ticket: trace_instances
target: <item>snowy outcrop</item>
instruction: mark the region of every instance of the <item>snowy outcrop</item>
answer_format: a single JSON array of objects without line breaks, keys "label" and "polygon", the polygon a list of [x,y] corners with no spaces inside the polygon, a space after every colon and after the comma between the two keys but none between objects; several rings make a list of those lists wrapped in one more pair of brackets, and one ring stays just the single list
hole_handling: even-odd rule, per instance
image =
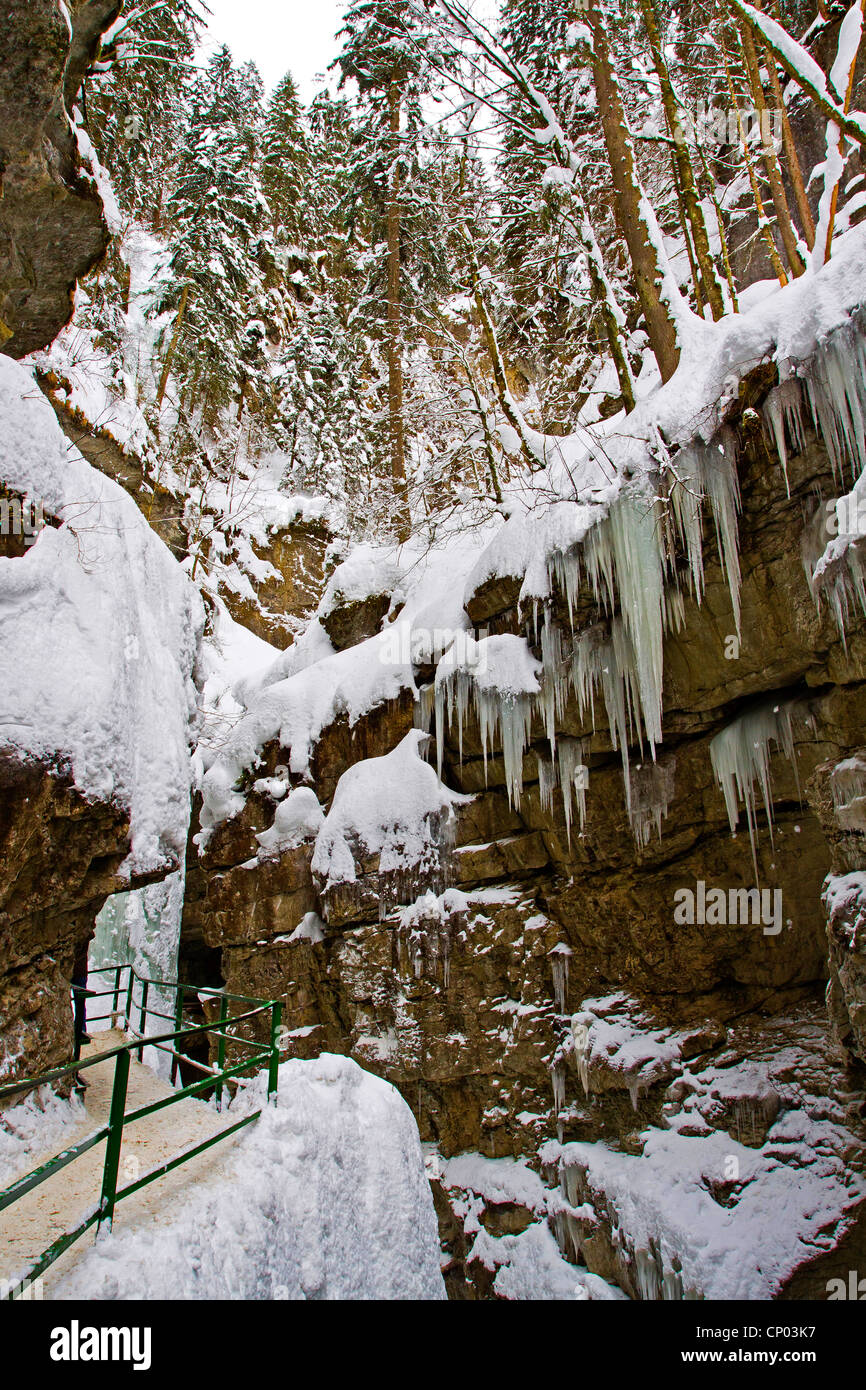
[{"label": "snowy outcrop", "polygon": [[[789,1297],[826,1297],[826,1279],[833,1272],[834,1246],[848,1235],[852,1251],[862,1247],[864,1183],[861,1121],[833,1051],[815,1025],[815,1011],[809,1007],[755,1026],[741,1023],[730,1030],[727,1049],[712,1062],[694,1063],[669,1085],[662,1116],[624,1146],[608,1141],[549,1144],[541,1155],[547,1171],[559,1174],[563,1201],[557,1218],[563,1248],[638,1299],[770,1299],[787,1288]],[[840,1251],[837,1266],[849,1258]]]},{"label": "snowy outcrop", "polygon": [[184,861],[192,784],[191,742],[197,722],[195,668],[203,618],[201,600],[187,577],[122,488],[91,468],[67,442],[31,375],[9,358],[0,357],[0,495],[12,498],[8,514],[37,516],[47,523],[30,537],[0,536],[0,647],[4,653],[0,713],[0,863],[0,927],[5,951],[0,982],[0,1067],[6,1079],[20,1069],[37,1072],[67,1060],[72,1043],[67,991],[74,959],[93,931],[94,917],[110,894],[163,878]]},{"label": "snowy outcrop", "polygon": [[403,576],[403,569],[398,552],[360,544],[353,549],[347,559],[338,565],[328,582],[317,610],[319,619],[335,647],[342,650],[374,635],[378,630],[391,605],[391,597]]},{"label": "snowy outcrop", "polygon": [[27,757],[53,762],[69,771],[80,794],[123,807],[130,819],[130,854],[125,868],[131,876],[157,872],[177,865],[185,850],[191,780],[190,743],[196,720],[195,662],[203,621],[202,604],[194,587],[121,488],[92,469],[68,446],[49,406],[41,398],[31,376],[13,362],[0,360],[0,479],[8,490],[42,506],[50,521],[24,558],[0,560],[0,634],[4,655],[3,745]]},{"label": "snowy outcrop", "polygon": [[[376,905],[381,916],[396,902],[410,902],[432,888],[441,889],[448,879],[455,832],[455,809],[469,799],[446,788],[432,767],[422,759],[422,751],[429,738],[421,731],[412,729],[389,755],[360,762],[348,769],[338,784],[330,811],[318,833],[311,865],[328,920],[357,916],[363,905],[358,895]],[[365,867],[360,883],[356,860]]]},{"label": "snowy outcrop", "polygon": [[[415,1122],[397,1091],[344,1057],[323,1055],[314,1061],[285,1063],[280,1070],[278,1100],[220,1161],[217,1173],[204,1184],[166,1202],[159,1223],[125,1230],[120,1217],[113,1236],[87,1252],[57,1290],[58,1298],[159,1299],[168,1290],[179,1299],[348,1300],[444,1299],[436,1219]],[[244,1090],[230,1110],[238,1117],[263,1103],[264,1078]]]},{"label": "snowy outcrop", "polygon": [[[352,751],[341,745],[339,752],[345,760],[321,800],[329,800],[346,764],[387,751],[398,739],[376,750],[363,742],[363,727],[375,713],[408,711],[408,719],[400,727],[401,738],[416,720],[413,710],[423,697],[417,680],[421,668],[433,665],[470,626],[461,604],[462,581],[477,557],[479,541],[459,538],[443,552],[416,554],[405,581],[391,595],[398,614],[380,632],[342,650],[336,650],[318,616],[308,627],[303,636],[255,680],[237,684],[236,693],[245,710],[213,756],[206,755],[206,774],[203,781],[202,847],[216,828],[243,812],[251,773],[261,769],[267,745],[277,745],[292,781],[315,778],[322,784],[322,737],[344,727]],[[382,572],[363,546],[356,577],[361,590]],[[398,570],[391,568],[389,583],[396,583]],[[333,598],[327,595],[322,604],[328,610]]]},{"label": "snowy outcrop", "polygon": [[557,1192],[546,1186],[524,1160],[486,1158],[477,1153],[466,1153],[444,1161],[436,1151],[427,1154],[427,1167],[443,1226],[449,1231],[452,1257],[444,1272],[446,1283],[463,1292],[464,1281],[476,1297],[518,1301],[617,1301],[626,1297],[619,1288],[567,1260],[558,1246],[551,1226],[560,1205]]},{"label": "snowy outcrop", "polygon": [[824,894],[828,923],[830,978],[827,997],[831,1021],[838,1040],[847,1051],[862,1062],[866,1062],[866,873],[860,872],[828,877]]}]

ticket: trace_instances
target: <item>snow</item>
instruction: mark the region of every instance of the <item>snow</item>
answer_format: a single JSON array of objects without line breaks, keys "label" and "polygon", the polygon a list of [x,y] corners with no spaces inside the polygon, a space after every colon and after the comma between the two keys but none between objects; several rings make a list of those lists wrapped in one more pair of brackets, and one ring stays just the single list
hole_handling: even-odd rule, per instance
[{"label": "snow", "polygon": [[277,806],[273,827],[255,837],[266,854],[278,854],[288,849],[296,848],[305,841],[316,836],[324,823],[325,815],[312,788],[297,787]]},{"label": "snow", "polygon": [[850,7],[845,16],[840,27],[837,46],[837,54],[829,75],[830,84],[841,102],[845,100],[851,75],[856,63],[863,34],[863,8],[861,0],[857,0]]},{"label": "snow", "polygon": [[[168,1200],[157,1222],[125,1231],[121,1215],[111,1236],[87,1251],[70,1274],[58,1284],[57,1298],[153,1300],[171,1290],[173,1299],[350,1300],[445,1299],[440,1271],[438,1228],[415,1121],[396,1089],[346,1058],[325,1054],[313,1061],[290,1060],[280,1067],[278,1099],[222,1159],[219,1171],[205,1183]],[[260,1077],[234,1100],[227,1115],[237,1119],[264,1103],[265,1081]]]},{"label": "snow", "polygon": [[76,107],[71,125],[80,156],[86,171],[92,179],[100,195],[109,232],[114,236],[120,233],[123,225],[123,218],[107,171],[100,161],[90,137],[84,127],[83,117]]},{"label": "snow", "polygon": [[[324,923],[316,912],[308,912],[288,938],[276,937],[275,941],[279,942],[285,940],[289,943],[304,941],[314,944],[321,943],[325,937]],[[313,1027],[306,1029],[294,1030],[290,1036],[303,1036],[315,1030]]]},{"label": "snow", "polygon": [[842,875],[828,875],[824,883],[822,897],[826,909],[828,920],[832,921],[836,917],[843,914],[856,904],[859,913],[861,909],[860,904],[866,902],[866,873],[857,871]]},{"label": "snow", "polygon": [[118,315],[119,345],[114,354],[110,353],[101,334],[86,325],[91,302],[83,285],[76,290],[76,316],[45,351],[33,354],[29,361],[46,373],[54,373],[63,384],[55,392],[68,408],[83,415],[95,432],[110,435],[125,451],[146,464],[165,485],[172,482],[156,447],[143,407],[157,395],[158,341],[163,320],[154,309],[169,272],[170,253],[165,244],[141,229],[133,226],[115,241],[117,253],[129,272],[129,306],[125,315]]},{"label": "snow", "polygon": [[[755,27],[759,28],[769,43],[783,58],[787,68],[797,74],[799,83],[807,93],[814,92],[824,104],[841,108],[831,92],[824,71],[807,50],[799,43],[779,24],[768,15],[741,0],[733,0],[736,8],[749,18]],[[848,50],[848,41],[853,38],[853,25],[848,27],[846,37],[840,48],[834,69],[837,76],[840,60],[850,66],[851,56]],[[866,118],[862,113],[852,112],[846,116],[852,126],[866,135]]]},{"label": "snow", "polygon": [[67,1100],[60,1098],[46,1085],[37,1092],[29,1094],[25,1100],[0,1114],[0,1189],[6,1188],[15,1178],[27,1174],[43,1153],[60,1152],[87,1116],[83,1103],[76,1095]]},{"label": "snow", "polygon": [[[444,1186],[456,1216],[462,1220],[465,1234],[472,1239],[466,1264],[476,1260],[495,1273],[493,1288],[499,1298],[516,1301],[541,1300],[624,1300],[624,1293],[598,1276],[565,1260],[548,1222],[548,1214],[558,1208],[558,1194],[548,1189],[524,1159],[489,1159],[473,1151],[444,1160],[434,1151],[427,1151],[427,1171]],[[520,1235],[491,1236],[480,1221],[485,1206],[512,1205],[523,1206],[536,1218]]]},{"label": "snow", "polygon": [[474,562],[483,539],[473,535],[457,538],[441,550],[406,552],[405,577],[394,591],[392,603],[401,605],[398,616],[374,637],[336,653],[318,619],[314,619],[300,639],[274,661],[270,668],[233,687],[233,697],[246,707],[232,728],[204,758],[202,844],[215,826],[239,813],[246,802],[238,784],[244,773],[257,766],[263,746],[276,739],[285,751],[290,775],[297,779],[309,779],[313,751],[324,730],[343,716],[351,728],[369,711],[408,692],[417,700],[416,665],[447,649],[470,625],[461,603],[463,579]]},{"label": "snow", "polygon": [[669,1029],[654,1027],[632,996],[619,992],[607,996],[585,1000],[580,1010],[570,1019],[575,1060],[585,1095],[602,1088],[621,1087],[628,1090],[635,1110],[641,1091],[679,1072],[684,1038]]},{"label": "snow", "polygon": [[[866,345],[857,316],[866,277],[866,229],[860,227],[840,238],[831,263],[780,291],[744,297],[744,312],[711,324],[692,318],[680,368],[670,381],[642,396],[634,412],[545,444],[545,469],[511,487],[506,506],[509,515],[467,576],[466,600],[491,580],[513,575],[520,580],[520,603],[545,610],[541,634],[543,666],[534,692],[525,676],[515,687],[487,678],[487,689],[452,656],[441,663],[436,681],[437,733],[441,745],[446,710],[462,724],[471,695],[485,730],[501,728],[509,794],[515,804],[520,797],[523,757],[535,715],[544,723],[554,756],[555,726],[572,689],[595,726],[595,693],[603,692],[612,744],[622,752],[625,799],[637,842],[645,845],[652,824],[659,827],[668,803],[663,778],[645,805],[631,795],[630,744],[646,737],[651,755],[662,740],[664,635],[683,621],[683,581],[672,565],[665,538],[665,516],[688,562],[685,584],[700,603],[703,597],[702,512],[710,511],[731,600],[733,629],[740,631],[737,444],[724,420],[743,376],[762,362],[776,361],[781,383],[766,400],[765,418],[786,469],[788,434],[798,443],[804,438],[804,400],[840,477],[852,457],[859,471],[866,469]],[[603,622],[568,639],[550,623],[548,605],[556,587],[565,598],[572,618],[587,587]],[[856,551],[848,550],[848,574],[839,579],[831,601],[841,626],[848,608],[837,587],[849,585],[866,608],[866,583]],[[553,773],[545,770],[545,797],[552,795]]]},{"label": "snow", "polygon": [[7,358],[0,358],[0,477],[8,488],[43,503],[46,515],[63,521],[60,527],[46,526],[23,558],[0,559],[0,645],[4,653],[3,740],[9,747],[67,770],[85,797],[114,802],[131,815],[130,853],[121,870],[123,874],[158,871],[181,862],[185,851],[191,788],[190,740],[197,717],[194,672],[203,619],[202,603],[191,582],[121,487],[89,466],[63,436],[53,412],[25,368]]},{"label": "snow", "polygon": [[356,880],[355,856],[378,855],[379,875],[407,875],[419,883],[423,875],[432,875],[434,882],[445,869],[445,859],[450,846],[449,829],[453,832],[454,808],[472,799],[447,789],[420,754],[428,736],[418,729],[411,730],[392,752],[382,757],[362,761],[347,769],[338,783],[330,810],[317,837],[311,868],[326,888]]},{"label": "snow", "polygon": [[488,754],[494,747],[497,733],[501,733],[507,787],[510,803],[520,806],[523,754],[529,740],[533,709],[533,698],[540,693],[541,664],[534,658],[525,639],[509,634],[476,640],[469,634],[456,641],[437,666],[435,681],[435,705],[437,748],[440,778],[444,751],[445,718],[457,715],[460,756],[463,750],[463,730],[471,699],[479,721],[486,774]]},{"label": "snow", "polygon": [[206,832],[221,821],[237,814],[244,805],[243,795],[234,788],[244,770],[255,766],[262,746],[276,739],[287,752],[290,773],[298,777],[308,777],[313,750],[322,732],[344,713],[351,727],[369,710],[389,699],[397,699],[403,690],[415,691],[411,665],[393,664],[383,658],[384,633],[378,638],[327,657],[265,687],[233,729],[204,777],[202,826]]},{"label": "snow", "polygon": [[439,1162],[439,1172],[442,1182],[448,1187],[461,1188],[481,1196],[489,1203],[512,1203],[524,1206],[534,1212],[546,1211],[547,1190],[536,1172],[530,1168],[525,1160],[509,1158],[489,1159],[477,1153],[467,1152]]},{"label": "snow", "polygon": [[319,617],[326,617],[337,608],[361,601],[373,596],[392,593],[403,577],[405,560],[401,563],[400,553],[392,549],[363,544],[355,547],[347,559],[338,565],[328,582],[317,610]]},{"label": "snow", "polygon": [[[665,1275],[679,1298],[695,1289],[707,1299],[767,1300],[799,1265],[822,1250],[822,1232],[836,1228],[841,1213],[849,1209],[862,1185],[848,1174],[837,1127],[795,1111],[775,1123],[764,1151],[747,1147],[721,1130],[698,1136],[652,1128],[644,1132],[641,1157],[618,1152],[604,1144],[570,1143],[560,1149],[565,1191],[569,1194],[568,1168],[585,1173],[589,1191],[611,1205],[620,1234],[634,1252],[652,1262],[646,1271],[644,1296],[660,1297]],[[731,1160],[736,1159],[741,1187],[734,1205],[726,1208],[712,1197],[712,1184],[723,1177]],[[783,1153],[788,1147],[801,1160],[795,1169],[779,1159],[773,1145]],[[641,1260],[635,1259],[640,1283]]]},{"label": "snow", "polygon": [[500,1260],[493,1286],[495,1295],[511,1301],[562,1300],[589,1301],[622,1301],[627,1296],[615,1286],[584,1268],[576,1266],[565,1260],[548,1225],[544,1223],[532,1225],[519,1235],[504,1236],[498,1240],[496,1255]]}]

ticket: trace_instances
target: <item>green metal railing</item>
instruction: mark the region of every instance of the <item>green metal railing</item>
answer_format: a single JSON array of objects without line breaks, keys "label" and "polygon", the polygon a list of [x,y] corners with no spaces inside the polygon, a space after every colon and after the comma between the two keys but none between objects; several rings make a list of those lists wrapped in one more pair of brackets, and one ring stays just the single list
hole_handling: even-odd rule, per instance
[{"label": "green metal railing", "polygon": [[[204,1141],[186,1149],[121,1188],[118,1184],[124,1129],[131,1124],[187,1098],[211,1089],[221,1110],[226,1082],[258,1068],[268,1066],[268,1103],[277,1095],[281,1003],[227,993],[223,990],[143,978],[129,965],[105,967],[90,974],[113,976],[113,982],[107,990],[86,990],[89,999],[112,999],[109,1013],[91,1016],[88,1025],[105,1020],[129,1034],[132,1040],[82,1061],[77,1040],[74,1063],[35,1077],[0,1086],[0,1102],[50,1083],[66,1079],[77,1080],[80,1072],[115,1059],[115,1067],[108,1123],[0,1192],[0,1213],[104,1140],[106,1144],[101,1193],[98,1204],[84,1214],[82,1222],[56,1239],[6,1293],[8,1300],[18,1297],[95,1224],[98,1232],[111,1230],[117,1203],[257,1120],[263,1110],[252,1112]],[[171,1055],[171,1085],[177,1084],[181,1063],[205,1074],[202,1079],[174,1090],[169,1096],[127,1113],[126,1106],[131,1054],[137,1051],[140,1062],[145,1047],[154,1047]],[[184,1023],[185,996],[210,996],[221,1003],[219,1019],[208,1024]],[[189,1038],[206,1038],[210,1033],[217,1036],[217,1064],[211,1067],[180,1051],[175,1044]],[[229,1031],[265,1014],[270,1014],[268,1045]],[[149,1005],[151,987],[175,993],[175,1011],[171,1016]],[[148,1018],[166,1019],[175,1025],[170,1033],[147,1035]],[[234,1048],[253,1048],[252,1054],[239,1063],[226,1066],[227,1043]],[[252,1005],[242,1013],[229,1015],[229,1004]],[[138,1030],[132,1028],[133,1012],[138,1016]],[[135,983],[140,984],[139,998],[135,997]]]}]

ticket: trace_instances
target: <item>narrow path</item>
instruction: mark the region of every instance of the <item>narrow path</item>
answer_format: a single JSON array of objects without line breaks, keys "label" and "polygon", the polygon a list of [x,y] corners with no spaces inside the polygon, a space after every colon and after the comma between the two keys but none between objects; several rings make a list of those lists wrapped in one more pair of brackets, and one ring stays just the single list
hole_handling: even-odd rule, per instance
[{"label": "narrow path", "polygon": [[[101,1193],[105,1146],[103,1141],[0,1214],[0,1282],[19,1276],[61,1234],[77,1225],[98,1201]],[[228,1126],[232,1121],[202,1101],[187,1098],[153,1115],[146,1116],[125,1129],[121,1159],[120,1186],[133,1181],[151,1168]],[[236,1141],[233,1136],[118,1204],[114,1229],[143,1224],[160,1224],[160,1213],[169,1197],[190,1184],[199,1182],[221,1167]],[[63,1150],[74,1146],[108,1121],[114,1073],[114,1059],[86,1070],[86,1117],[77,1128],[67,1131],[62,1146],[43,1153],[32,1152],[18,1176],[23,1176]],[[173,1089],[146,1067],[132,1059],[129,1077],[127,1112],[168,1096]],[[89,1231],[47,1271],[43,1279],[44,1297],[50,1297],[55,1284],[94,1242],[95,1230]],[[120,1032],[101,1032],[83,1051],[87,1059],[126,1041]]]}]

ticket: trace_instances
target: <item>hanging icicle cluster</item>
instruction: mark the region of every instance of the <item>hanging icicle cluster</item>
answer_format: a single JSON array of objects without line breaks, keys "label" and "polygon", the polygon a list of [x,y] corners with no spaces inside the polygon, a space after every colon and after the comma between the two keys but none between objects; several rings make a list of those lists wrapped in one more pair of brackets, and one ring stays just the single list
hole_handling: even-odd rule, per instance
[{"label": "hanging icicle cluster", "polygon": [[662,762],[641,765],[631,771],[630,822],[636,845],[641,849],[646,848],[654,828],[660,842],[662,835],[662,823],[674,798],[675,775],[676,763],[672,756]]},{"label": "hanging icicle cluster", "polygon": [[586,819],[586,794],[588,787],[589,772],[586,764],[590,741],[568,738],[559,738],[556,743],[556,756],[547,759],[538,754],[539,785],[541,808],[546,812],[552,812],[555,789],[561,787],[567,840],[571,845],[571,828],[573,820],[573,800],[576,805],[579,819],[580,833],[584,831]]},{"label": "hanging icicle cluster", "polygon": [[772,845],[773,815],[770,770],[770,746],[773,742],[782,751],[794,770],[798,796],[799,791],[792,721],[800,711],[796,701],[781,705],[768,704],[744,714],[730,724],[711,741],[710,752],[712,767],[724,795],[731,831],[735,832],[738,826],[740,801],[745,807],[756,879],[758,874],[756,851],[756,815],[758,790],[766,814]]},{"label": "hanging icicle cluster", "polygon": [[[659,437],[662,457],[654,494],[647,488],[625,490],[579,544],[546,555],[548,590],[540,635],[541,663],[530,670],[530,648],[524,643],[516,685],[511,672],[501,688],[489,672],[483,681],[467,664],[440,663],[435,690],[436,728],[441,763],[446,718],[457,716],[462,757],[463,724],[471,703],[478,719],[485,760],[500,734],[510,803],[518,806],[523,782],[523,759],[537,718],[550,744],[550,759],[538,755],[541,803],[549,811],[556,786],[563,787],[567,834],[571,835],[573,793],[583,831],[586,812],[585,786],[575,785],[573,771],[588,754],[555,737],[571,696],[595,729],[596,695],[604,702],[611,742],[622,756],[626,806],[637,844],[646,846],[653,826],[658,831],[674,793],[666,778],[643,767],[634,778],[630,772],[630,748],[654,759],[662,738],[664,636],[682,626],[686,592],[701,604],[705,585],[703,544],[705,513],[712,517],[718,552],[730,594],[735,630],[740,633],[739,493],[735,431],[724,425],[709,442],[698,440],[671,454]],[[861,315],[830,336],[805,364],[781,363],[779,383],[764,404],[765,423],[778,451],[787,483],[788,447],[804,450],[809,421],[826,445],[837,484],[866,470],[866,339]],[[712,742],[713,767],[725,794],[732,829],[736,828],[738,801],[744,802],[754,847],[756,783],[770,817],[768,747],[773,740],[792,758],[789,709],[746,714]],[[812,564],[804,558],[815,596],[827,595],[843,637],[852,595],[866,613],[866,570],[854,535]],[[583,590],[589,588],[601,620],[575,633],[574,620]],[[552,621],[550,595],[556,588],[564,597],[573,631],[568,635]],[[520,637],[486,641],[521,643]]]},{"label": "hanging icicle cluster", "polygon": [[845,486],[846,478],[853,482],[866,467],[866,336],[863,331],[866,314],[861,310],[846,324],[834,332],[804,363],[784,362],[779,364],[780,383],[768,396],[764,405],[764,417],[778,452],[787,485],[788,440],[796,452],[803,452],[807,443],[806,407],[809,412],[812,426],[826,446],[837,486]]},{"label": "hanging icicle cluster", "polygon": [[845,325],[835,331],[805,363],[784,362],[780,367],[780,384],[770,393],[764,406],[764,416],[781,461],[786,483],[789,442],[796,452],[805,450],[809,425],[825,443],[836,486],[840,491],[854,482],[851,490],[835,500],[833,523],[820,509],[804,532],[803,561],[810,588],[818,606],[826,600],[844,644],[853,602],[866,614],[866,574],[861,545],[866,531],[866,311],[861,310]]},{"label": "hanging icicle cluster", "polygon": [[[699,602],[703,595],[703,509],[709,506],[739,632],[738,487],[733,436],[724,430],[711,444],[696,443],[680,451],[658,479],[664,495],[659,498],[648,491],[622,493],[579,545],[547,556],[548,583],[564,594],[572,626],[570,637],[553,621],[547,604],[540,634],[541,663],[535,661],[524,638],[510,636],[463,640],[459,654],[448,652],[437,669],[434,699],[440,775],[446,723],[457,719],[461,759],[464,723],[471,705],[478,720],[485,763],[498,733],[501,739],[507,791],[511,805],[519,806],[523,782],[523,757],[530,742],[534,717],[542,723],[550,746],[550,762],[539,759],[542,804],[549,810],[557,779],[564,792],[566,824],[570,842],[573,793],[583,830],[586,812],[585,785],[576,785],[574,774],[587,752],[566,746],[557,758],[557,727],[573,694],[582,719],[588,713],[594,730],[596,696],[603,698],[612,746],[621,753],[627,811],[632,821],[632,780],[629,773],[630,745],[653,758],[662,738],[663,638],[683,625],[683,572],[677,558],[684,555],[686,586]],[[583,584],[587,585],[604,620],[574,633],[574,616]],[[667,803],[652,799],[652,824],[666,814]],[[643,812],[634,834],[645,845]]]}]

